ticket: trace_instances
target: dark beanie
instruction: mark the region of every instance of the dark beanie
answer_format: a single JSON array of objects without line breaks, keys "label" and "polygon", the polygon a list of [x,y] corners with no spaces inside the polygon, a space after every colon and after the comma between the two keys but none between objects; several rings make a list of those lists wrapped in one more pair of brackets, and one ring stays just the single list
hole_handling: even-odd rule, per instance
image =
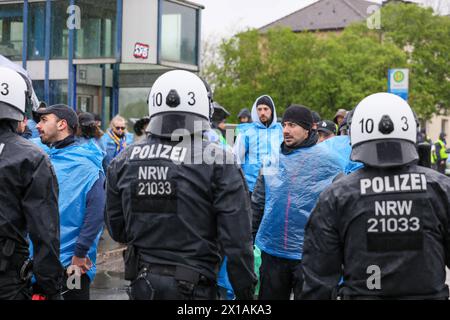
[{"label": "dark beanie", "polygon": [[303,106],[299,105],[290,105],[286,110],[284,114],[282,119],[282,123],[286,122],[287,121],[295,123],[299,125],[305,129],[306,130],[310,130],[312,126],[313,120],[312,114],[310,110],[307,108]]},{"label": "dark beanie", "polygon": [[269,96],[263,96],[259,98],[256,103],[256,107],[262,104],[268,106],[271,110],[273,116],[274,108],[273,103]]}]

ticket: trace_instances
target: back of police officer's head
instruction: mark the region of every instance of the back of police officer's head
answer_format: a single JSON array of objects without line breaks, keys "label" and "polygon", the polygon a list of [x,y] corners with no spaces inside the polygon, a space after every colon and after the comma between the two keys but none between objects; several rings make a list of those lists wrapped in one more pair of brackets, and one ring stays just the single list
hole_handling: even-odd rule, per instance
[{"label": "back of police officer's head", "polygon": [[351,160],[361,162],[368,166],[385,168],[400,166],[412,163],[418,160],[418,156],[416,146],[416,122],[411,108],[407,102],[398,96],[388,93],[377,93],[367,97],[360,102],[355,109],[352,118],[350,128],[350,134],[352,149]]},{"label": "back of police officer's head", "polygon": [[153,85],[148,99],[150,120],[146,130],[153,136],[165,138],[170,138],[173,136],[187,136],[195,134],[200,134],[204,131],[210,129],[209,121],[210,123],[212,109],[205,84],[198,76],[190,72],[181,70],[174,70],[165,73],[158,78]]},{"label": "back of police officer's head", "polygon": [[23,77],[18,73],[16,71],[6,67],[0,67],[0,121],[2,125],[7,125],[16,130],[18,122],[23,121],[25,115],[28,97],[29,97],[27,85]]}]

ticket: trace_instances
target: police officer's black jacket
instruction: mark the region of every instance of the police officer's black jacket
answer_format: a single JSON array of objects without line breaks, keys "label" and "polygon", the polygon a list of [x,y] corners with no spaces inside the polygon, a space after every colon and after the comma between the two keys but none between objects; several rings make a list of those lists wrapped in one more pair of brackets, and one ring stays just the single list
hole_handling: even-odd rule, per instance
[{"label": "police officer's black jacket", "polygon": [[[114,159],[108,170],[107,181],[106,221],[109,232],[114,240],[134,246],[137,250],[141,262],[188,267],[215,281],[220,261],[219,242],[228,260],[229,277],[235,291],[244,290],[252,287],[256,279],[253,272],[254,268],[250,210],[248,191],[242,172],[236,165],[232,154],[224,151],[219,145],[188,137],[181,143],[152,136],[142,143],[132,145]],[[215,157],[202,159],[205,149],[215,153]],[[221,158],[226,155],[231,164],[220,164]]]},{"label": "police officer's black jacket", "polygon": [[303,262],[305,281],[302,297],[308,299],[330,299],[334,294],[342,272],[343,282],[340,291],[344,298],[393,298],[438,299],[448,297],[448,288],[445,284],[446,275],[445,265],[450,266],[450,179],[430,169],[415,165],[389,169],[364,168],[340,179],[323,192],[315,209],[311,215],[306,228]]},{"label": "police officer's black jacket", "polygon": [[[11,122],[0,121],[0,243],[3,250],[6,242],[15,249],[11,257],[2,250],[0,254],[0,258],[8,261],[6,271],[12,271],[16,270],[19,275],[20,262],[24,261],[29,255],[27,235],[29,235],[34,247],[34,265],[33,270],[36,280],[36,284],[41,294],[53,295],[59,291],[61,287],[63,269],[59,261],[60,239],[60,234],[58,202],[58,188],[56,176],[47,155],[34,144],[15,133]],[[0,279],[3,275],[0,271]],[[2,289],[0,284],[0,293]]]}]

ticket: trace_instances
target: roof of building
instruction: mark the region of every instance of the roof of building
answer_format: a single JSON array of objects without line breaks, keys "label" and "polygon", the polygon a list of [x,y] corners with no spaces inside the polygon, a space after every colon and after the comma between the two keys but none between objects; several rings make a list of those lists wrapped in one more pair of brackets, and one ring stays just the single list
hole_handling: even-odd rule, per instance
[{"label": "roof of building", "polygon": [[271,28],[279,26],[291,28],[293,32],[316,30],[325,30],[342,29],[351,23],[364,20],[374,12],[373,8],[380,7],[380,4],[362,0],[319,0],[319,1],[279,19],[260,28],[259,30],[264,32]]}]

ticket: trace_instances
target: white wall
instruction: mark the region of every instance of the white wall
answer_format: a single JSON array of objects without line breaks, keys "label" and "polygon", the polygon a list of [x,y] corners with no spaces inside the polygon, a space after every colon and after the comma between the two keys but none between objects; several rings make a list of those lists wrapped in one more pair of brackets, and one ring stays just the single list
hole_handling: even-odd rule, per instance
[{"label": "white wall", "polygon": [[[158,0],[123,0],[123,22],[122,45],[122,63],[136,63],[157,64],[158,19]],[[135,43],[142,43],[149,46],[149,54],[147,59],[134,58]]]},{"label": "white wall", "polygon": [[[436,142],[439,136],[439,135],[442,131],[446,132],[449,137],[450,135],[450,116],[433,116],[426,124],[427,128],[427,132],[428,136],[432,139],[433,142]],[[447,120],[447,124],[445,128],[442,128],[442,119]]]}]

